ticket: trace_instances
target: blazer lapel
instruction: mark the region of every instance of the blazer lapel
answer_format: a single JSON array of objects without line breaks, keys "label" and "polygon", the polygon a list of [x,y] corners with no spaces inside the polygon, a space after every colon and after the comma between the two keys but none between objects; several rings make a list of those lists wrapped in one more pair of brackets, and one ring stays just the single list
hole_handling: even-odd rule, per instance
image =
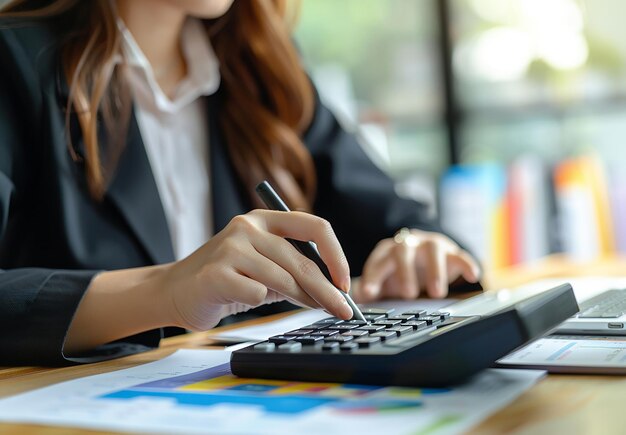
[{"label": "blazer lapel", "polygon": [[157,188],[135,116],[133,112],[128,128],[128,135],[125,147],[119,160],[114,177],[107,192],[107,196],[117,207],[153,261],[157,264],[170,262],[175,260],[170,234],[162,205]]},{"label": "blazer lapel", "polygon": [[[158,264],[170,262],[175,259],[168,226],[158,191],[140,133],[134,111],[133,110],[128,125],[127,139],[116,168],[114,176],[109,185],[106,196],[119,211],[153,263]],[[70,135],[74,149],[80,155],[84,155],[84,145],[77,118],[73,114],[70,121]],[[58,101],[64,113],[69,96],[69,87],[59,66],[56,79]],[[100,131],[100,140],[106,141],[105,133]]]},{"label": "blazer lapel", "polygon": [[244,188],[236,176],[236,172],[229,157],[227,148],[221,136],[217,119],[218,102],[220,91],[209,98],[208,108],[210,137],[210,162],[212,186],[212,200],[214,223],[214,233],[221,231],[234,216],[245,213],[251,209],[251,207]]}]

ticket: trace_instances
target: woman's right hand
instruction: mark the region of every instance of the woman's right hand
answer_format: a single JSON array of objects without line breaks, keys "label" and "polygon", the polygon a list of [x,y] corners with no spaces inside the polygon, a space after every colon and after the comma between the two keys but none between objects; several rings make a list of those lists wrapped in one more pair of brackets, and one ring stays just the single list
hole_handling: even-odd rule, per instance
[{"label": "woman's right hand", "polygon": [[[237,216],[220,232],[190,256],[167,266],[161,284],[170,302],[171,316],[177,326],[193,330],[205,330],[214,326],[224,313],[224,307],[238,303],[256,307],[267,301],[286,299],[303,306],[323,308],[332,314],[343,319],[352,318],[352,310],[337,289],[349,292],[350,278],[348,263],[329,222],[308,213],[255,210],[243,215]],[[315,242],[333,278],[333,284],[327,280],[315,263],[298,252],[285,238]]]}]

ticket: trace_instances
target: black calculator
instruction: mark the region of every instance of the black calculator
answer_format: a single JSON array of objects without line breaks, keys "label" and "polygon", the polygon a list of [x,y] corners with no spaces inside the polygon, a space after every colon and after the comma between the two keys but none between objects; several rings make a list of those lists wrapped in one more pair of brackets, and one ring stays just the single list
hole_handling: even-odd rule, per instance
[{"label": "black calculator", "polygon": [[346,321],[331,317],[283,334],[271,337],[267,340],[233,352],[231,356],[231,372],[242,377],[321,382],[429,387],[441,387],[460,383],[479,371],[493,365],[495,361],[532,340],[540,337],[577,312],[578,306],[571,285],[563,284],[488,316],[455,317],[446,312],[428,312],[424,310],[404,311],[369,309],[362,310],[367,321],[353,320]]}]

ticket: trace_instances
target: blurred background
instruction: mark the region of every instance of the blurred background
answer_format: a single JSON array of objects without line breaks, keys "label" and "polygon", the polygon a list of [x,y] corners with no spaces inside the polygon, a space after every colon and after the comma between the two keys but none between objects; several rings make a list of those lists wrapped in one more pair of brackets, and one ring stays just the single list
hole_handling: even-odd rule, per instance
[{"label": "blurred background", "polygon": [[348,129],[354,130],[367,154],[396,181],[398,193],[429,204],[432,216],[440,218],[444,228],[473,251],[487,267],[495,268],[533,261],[551,253],[563,252],[571,258],[585,261],[626,251],[626,151],[623,146],[626,136],[626,2],[620,0],[342,0],[292,0],[300,8],[294,36],[306,66],[325,101]]},{"label": "blurred background", "polygon": [[326,101],[348,125],[355,125],[365,150],[397,181],[399,193],[431,203],[433,213],[439,214],[444,226],[475,251],[488,266],[503,266],[529,261],[560,250],[581,261],[626,250],[626,213],[626,179],[621,168],[626,161],[626,31],[623,21],[626,3],[617,0],[302,0],[296,38],[307,66]]}]

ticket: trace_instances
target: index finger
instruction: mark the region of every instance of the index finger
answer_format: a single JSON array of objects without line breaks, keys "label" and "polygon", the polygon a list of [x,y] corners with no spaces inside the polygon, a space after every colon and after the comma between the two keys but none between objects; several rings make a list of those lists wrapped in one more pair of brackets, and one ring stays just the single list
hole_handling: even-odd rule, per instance
[{"label": "index finger", "polygon": [[425,268],[426,280],[426,286],[428,294],[434,298],[442,298],[446,296],[448,290],[447,275],[446,252],[442,249],[440,245],[433,241],[425,241],[421,247],[423,254],[423,260]]},{"label": "index finger", "polygon": [[346,293],[350,287],[350,275],[348,263],[342,248],[329,222],[319,217],[307,213],[295,211],[290,212],[263,210],[256,210],[250,214],[256,214],[264,225],[267,231],[279,236],[300,241],[311,241],[315,243],[320,255],[327,267],[334,285]]}]

